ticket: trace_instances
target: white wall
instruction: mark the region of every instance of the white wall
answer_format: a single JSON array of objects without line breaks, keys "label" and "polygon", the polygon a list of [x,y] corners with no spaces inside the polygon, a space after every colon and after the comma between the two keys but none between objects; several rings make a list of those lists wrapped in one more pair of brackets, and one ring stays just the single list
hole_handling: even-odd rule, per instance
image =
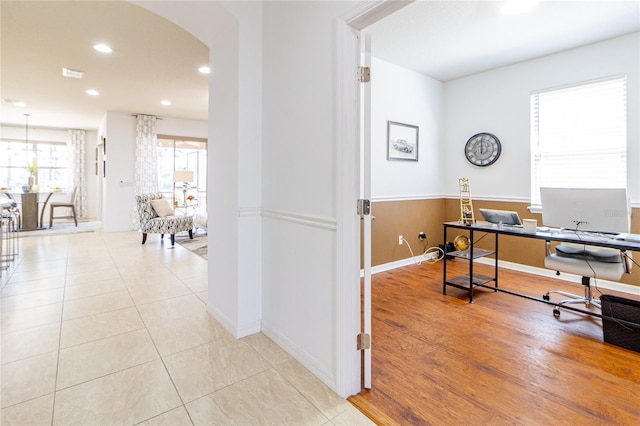
[{"label": "white wall", "polygon": [[[104,182],[102,221],[104,231],[109,232],[132,230],[132,215],[135,211],[134,188],[135,145],[136,133],[136,117],[129,112],[107,112],[104,128],[100,130],[100,134],[105,137],[107,142],[106,157],[106,178]],[[168,117],[164,117],[157,121],[157,132],[161,134],[207,138],[207,123],[203,121],[176,119]]]},{"label": "white wall", "polygon": [[120,112],[107,112],[106,117],[106,124],[104,136],[106,140],[106,177],[104,181],[102,221],[103,229],[108,232],[132,230],[132,215],[134,211],[134,189],[135,139],[136,125],[135,118],[130,113]]},{"label": "white wall", "polygon": [[353,4],[337,2],[264,2],[263,69],[263,215],[267,216],[263,222],[263,331],[293,355],[315,374],[335,389],[338,328],[343,325],[335,322],[337,308],[336,253],[337,147],[335,142],[335,38],[336,18]]},{"label": "white wall", "polygon": [[176,1],[156,2],[136,1],[135,3],[168,19],[190,32],[209,47],[211,69],[209,95],[208,205],[209,223],[209,288],[208,311],[236,337],[241,337],[261,330],[261,243],[263,234],[260,213],[261,200],[262,92],[262,2],[198,2]]},{"label": "white wall", "polygon": [[[376,58],[372,58],[371,105],[371,176],[371,192],[373,200],[427,198],[440,195],[440,180],[445,169],[440,160],[442,153],[442,135],[443,83],[423,75]],[[418,162],[408,161],[387,161],[387,121],[392,121],[419,126]],[[375,50],[375,39],[372,46]]]},{"label": "white wall", "polygon": [[[630,35],[501,68],[445,83],[444,130],[444,153],[442,160],[447,170],[443,173],[442,188],[444,195],[458,197],[458,177],[469,177],[472,197],[479,198],[504,199],[528,202],[530,198],[530,127],[529,104],[530,93],[535,90],[554,87],[619,74],[627,74],[628,166],[628,189],[632,202],[640,202],[640,105],[640,34]],[[470,136],[483,131],[494,133],[502,142],[502,155],[494,165],[483,168],[474,167],[467,162],[464,155],[464,145]]]}]

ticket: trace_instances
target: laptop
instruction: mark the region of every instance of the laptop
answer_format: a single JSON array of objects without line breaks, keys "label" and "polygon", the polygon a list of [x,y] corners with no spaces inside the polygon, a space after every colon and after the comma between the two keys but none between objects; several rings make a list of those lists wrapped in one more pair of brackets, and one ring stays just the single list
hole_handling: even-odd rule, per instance
[{"label": "laptop", "polygon": [[511,211],[488,209],[480,208],[479,210],[485,221],[489,222],[493,224],[500,224],[505,226],[509,226],[522,227],[522,222],[517,212]]}]

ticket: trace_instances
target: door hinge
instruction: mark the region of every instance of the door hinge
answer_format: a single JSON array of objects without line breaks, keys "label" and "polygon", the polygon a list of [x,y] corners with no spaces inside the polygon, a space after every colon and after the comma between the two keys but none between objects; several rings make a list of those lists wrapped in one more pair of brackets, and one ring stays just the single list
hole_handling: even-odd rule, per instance
[{"label": "door hinge", "polygon": [[358,351],[363,350],[367,350],[371,349],[371,338],[370,334],[365,333],[361,333],[357,335],[357,349]]},{"label": "door hinge", "polygon": [[366,199],[358,199],[357,202],[357,214],[361,217],[365,216],[366,215],[370,215],[371,211],[370,202],[370,200]]},{"label": "door hinge", "polygon": [[358,74],[358,81],[361,82],[366,83],[370,82],[371,76],[371,72],[370,67],[359,67]]}]

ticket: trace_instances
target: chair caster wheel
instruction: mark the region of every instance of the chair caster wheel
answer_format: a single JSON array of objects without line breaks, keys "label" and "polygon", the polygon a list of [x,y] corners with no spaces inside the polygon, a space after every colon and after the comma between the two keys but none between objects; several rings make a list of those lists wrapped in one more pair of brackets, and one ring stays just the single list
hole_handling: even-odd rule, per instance
[{"label": "chair caster wheel", "polygon": [[545,294],[542,296],[543,300],[548,301],[550,300],[550,298],[549,294]]},{"label": "chair caster wheel", "polygon": [[557,318],[560,317],[560,310],[558,308],[554,308],[553,312],[553,316]]}]

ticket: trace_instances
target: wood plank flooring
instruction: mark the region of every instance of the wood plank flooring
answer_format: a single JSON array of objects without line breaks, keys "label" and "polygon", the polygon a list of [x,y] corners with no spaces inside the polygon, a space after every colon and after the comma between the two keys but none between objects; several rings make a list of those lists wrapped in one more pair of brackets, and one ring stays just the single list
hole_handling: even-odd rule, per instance
[{"label": "wood plank flooring", "polygon": [[[350,401],[380,425],[500,425],[504,424],[547,425],[640,425],[640,353],[603,342],[601,319],[563,310],[559,318],[553,318],[551,305],[481,288],[476,291],[473,305],[469,304],[467,291],[449,287],[447,296],[442,294],[442,261],[435,264],[426,263],[377,274],[373,277],[372,304],[372,389],[351,397]],[[549,289],[561,289],[582,295],[582,285],[501,269],[499,282],[502,287],[539,297]],[[447,263],[448,277],[467,272],[468,262],[458,259]],[[479,264],[476,272],[491,274],[491,268]],[[616,294],[603,289],[604,294]]]}]

